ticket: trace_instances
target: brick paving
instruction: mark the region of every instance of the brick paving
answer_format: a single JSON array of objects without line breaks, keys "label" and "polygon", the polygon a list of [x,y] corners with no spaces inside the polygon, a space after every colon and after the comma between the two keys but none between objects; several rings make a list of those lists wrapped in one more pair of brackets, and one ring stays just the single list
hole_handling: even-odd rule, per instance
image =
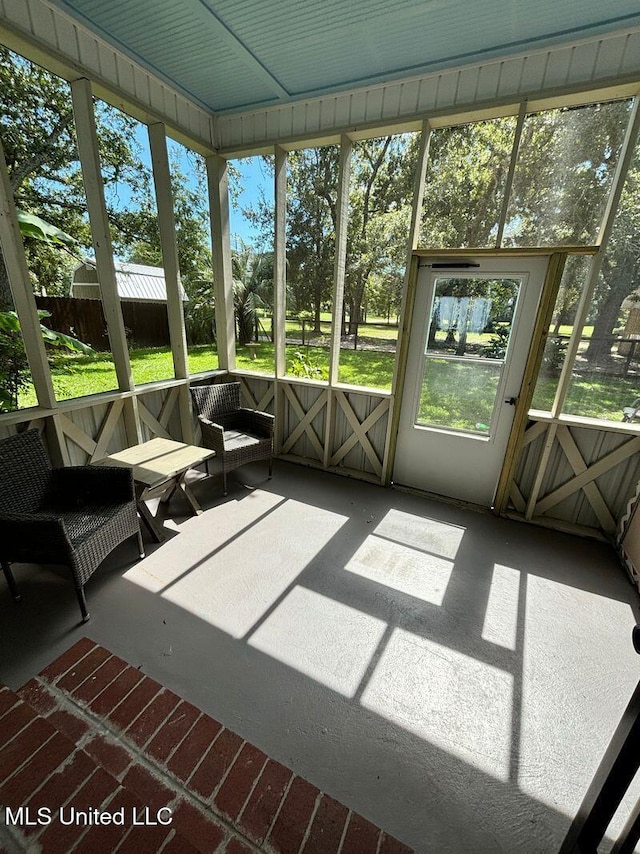
[{"label": "brick paving", "polygon": [[[281,765],[207,715],[88,638],[83,638],[16,693],[0,685],[0,820],[0,849],[56,854],[104,852],[182,854],[249,854],[411,854],[411,849]],[[124,810],[124,823],[99,824],[97,810],[118,820]],[[73,810],[90,812],[94,823],[74,820]]]}]

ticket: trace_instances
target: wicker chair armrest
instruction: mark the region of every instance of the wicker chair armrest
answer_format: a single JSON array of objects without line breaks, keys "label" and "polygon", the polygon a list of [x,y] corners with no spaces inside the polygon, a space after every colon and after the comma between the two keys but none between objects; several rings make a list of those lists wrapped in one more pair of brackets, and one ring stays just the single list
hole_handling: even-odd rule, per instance
[{"label": "wicker chair armrest", "polygon": [[90,502],[106,504],[135,501],[135,493],[132,469],[112,466],[72,466],[74,467],[56,468],[52,470],[49,488],[44,502],[54,507],[59,503],[61,507],[80,507]]},{"label": "wicker chair armrest", "polygon": [[3,513],[0,517],[0,555],[5,555],[10,560],[19,560],[22,556],[30,562],[38,562],[40,558],[45,562],[52,562],[52,558],[57,558],[60,563],[68,563],[72,554],[72,548],[64,522],[54,512],[39,512],[29,513]]},{"label": "wicker chair armrest", "polygon": [[218,456],[224,454],[224,430],[222,426],[211,421],[203,415],[199,415],[198,420],[201,428],[203,445],[206,447],[215,451]]},{"label": "wicker chair armrest", "polygon": [[261,411],[241,407],[238,411],[238,420],[242,426],[267,437],[272,437],[274,433],[275,416]]}]

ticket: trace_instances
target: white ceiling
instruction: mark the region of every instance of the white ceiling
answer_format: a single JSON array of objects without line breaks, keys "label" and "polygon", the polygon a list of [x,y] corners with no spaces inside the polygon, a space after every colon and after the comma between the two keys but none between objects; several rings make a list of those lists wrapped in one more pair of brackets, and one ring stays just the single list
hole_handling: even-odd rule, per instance
[{"label": "white ceiling", "polygon": [[277,104],[376,82],[393,80],[530,49],[549,46],[640,25],[640,6],[636,0],[462,0],[258,0],[81,0],[54,0],[55,4],[206,109],[217,112]]}]

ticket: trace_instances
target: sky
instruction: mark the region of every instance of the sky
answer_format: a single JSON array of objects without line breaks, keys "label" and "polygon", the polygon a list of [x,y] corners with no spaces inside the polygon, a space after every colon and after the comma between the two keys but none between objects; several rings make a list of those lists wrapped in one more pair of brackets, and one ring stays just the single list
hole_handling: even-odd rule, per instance
[{"label": "sky", "polygon": [[[243,215],[243,208],[256,207],[262,195],[273,207],[274,201],[274,191],[273,176],[269,174],[261,156],[255,156],[232,160],[231,163],[240,174],[237,183],[232,175],[230,183],[232,190],[237,190],[237,197],[235,192],[230,192],[230,222],[231,244],[234,248],[240,241],[251,246],[259,242],[259,230]],[[168,147],[170,160],[177,157],[182,172],[187,176],[189,185],[195,189],[198,184],[198,177],[185,147],[169,138]],[[147,130],[145,125],[138,123],[134,134],[141,159],[147,167],[151,169],[151,158]],[[133,195],[130,187],[124,182],[119,182],[117,188],[112,188],[112,200],[124,207],[133,204]]]},{"label": "sky", "polygon": [[240,173],[240,179],[238,184],[239,196],[236,203],[230,199],[230,229],[232,247],[238,238],[246,244],[253,244],[258,242],[259,232],[247,219],[242,212],[243,208],[256,207],[262,195],[273,208],[274,202],[274,187],[273,176],[268,174],[266,166],[260,156],[232,160],[233,165]]}]

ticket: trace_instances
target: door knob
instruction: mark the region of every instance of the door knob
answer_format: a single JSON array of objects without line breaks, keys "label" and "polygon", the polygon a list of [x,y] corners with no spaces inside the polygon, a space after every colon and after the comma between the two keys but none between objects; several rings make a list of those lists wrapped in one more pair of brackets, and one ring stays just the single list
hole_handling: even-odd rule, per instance
[{"label": "door knob", "polygon": [[517,402],[518,398],[516,397],[510,397],[504,400],[504,402],[510,405],[515,406]]}]

